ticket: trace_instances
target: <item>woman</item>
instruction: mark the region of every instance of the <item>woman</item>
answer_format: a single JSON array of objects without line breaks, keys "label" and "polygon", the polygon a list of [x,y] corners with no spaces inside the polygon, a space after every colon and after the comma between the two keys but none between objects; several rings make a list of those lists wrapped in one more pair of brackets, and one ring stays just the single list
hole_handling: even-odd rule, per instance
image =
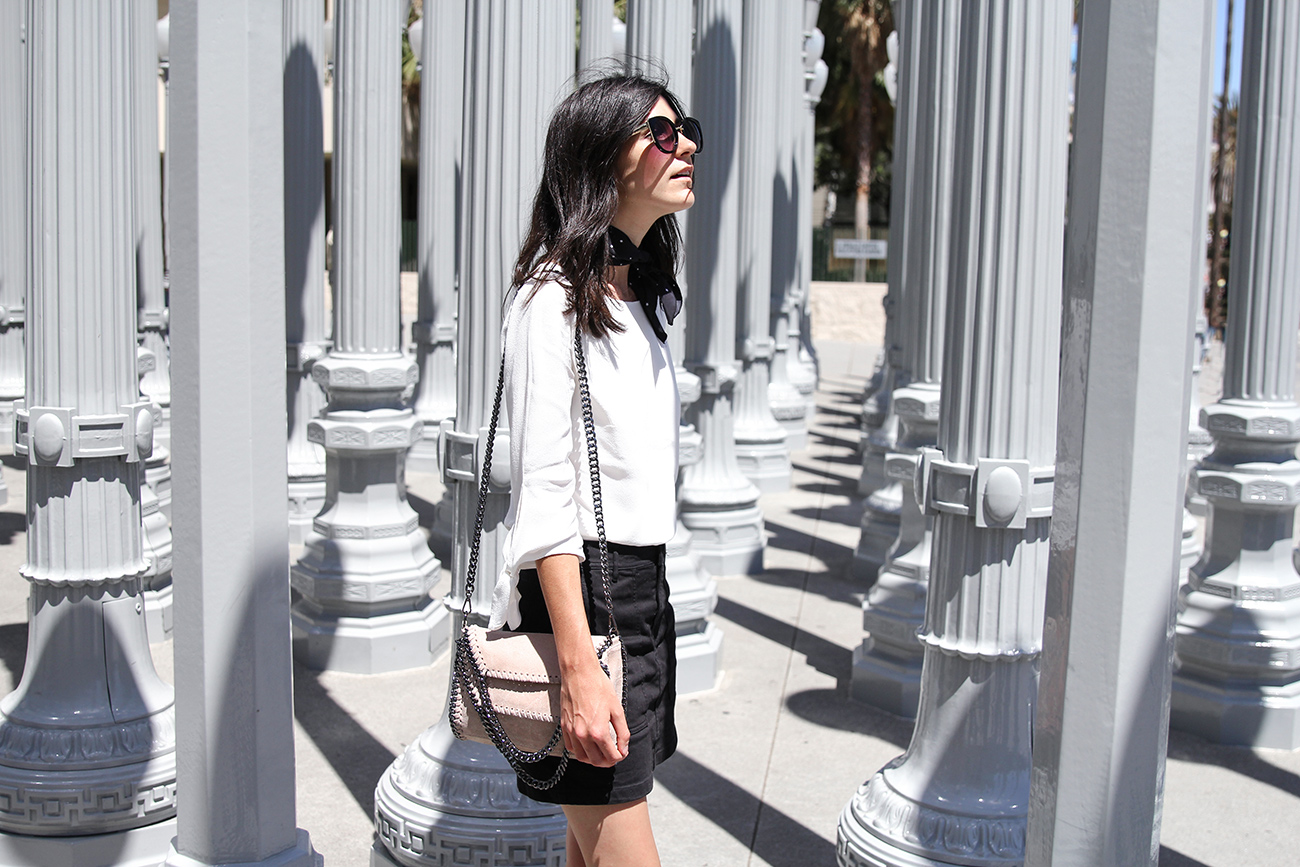
[{"label": "woman", "polygon": [[[495,588],[490,628],[554,633],[561,666],[561,721],[564,744],[572,758],[555,788],[541,791],[520,779],[520,791],[537,800],[562,804],[568,821],[568,864],[659,865],[645,800],[655,767],[676,748],[674,623],[664,573],[666,544],[674,533],[679,403],[666,331],[682,301],[674,279],[681,237],[673,214],[693,204],[693,160],[701,142],[698,122],[685,117],[664,84],[636,75],[617,75],[584,84],[558,107],[547,133],[541,183],[516,268],[502,332],[511,451],[511,498],[504,549],[504,567]],[[626,711],[595,655],[590,635],[607,629],[596,526],[577,378],[574,327],[581,331],[599,454],[603,518],[609,550],[609,575],[616,621],[626,652]],[[539,763],[533,776],[545,780],[560,760]]]}]

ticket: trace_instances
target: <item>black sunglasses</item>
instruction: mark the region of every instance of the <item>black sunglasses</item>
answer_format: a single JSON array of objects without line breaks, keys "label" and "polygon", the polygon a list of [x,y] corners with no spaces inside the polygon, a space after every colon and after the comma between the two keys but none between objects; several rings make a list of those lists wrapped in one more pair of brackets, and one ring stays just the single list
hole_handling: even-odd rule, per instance
[{"label": "black sunglasses", "polygon": [[688,117],[674,125],[666,116],[652,116],[632,133],[635,135],[649,129],[655,146],[664,154],[674,154],[677,149],[679,132],[695,145],[696,153],[701,153],[703,149],[702,130],[698,120]]}]

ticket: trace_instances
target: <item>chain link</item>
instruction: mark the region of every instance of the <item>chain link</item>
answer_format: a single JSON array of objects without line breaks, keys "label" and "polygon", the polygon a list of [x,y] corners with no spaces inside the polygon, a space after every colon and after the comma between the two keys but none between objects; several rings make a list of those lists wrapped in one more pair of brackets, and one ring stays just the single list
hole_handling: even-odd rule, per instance
[{"label": "chain link", "polygon": [[[481,473],[475,523],[470,549],[462,609],[462,631],[457,640],[450,691],[451,712],[449,718],[455,736],[463,739],[464,735],[455,722],[463,688],[490,739],[524,783],[540,790],[547,790],[557,785],[566,770],[571,754],[564,748],[554,774],[544,780],[534,777],[526,767],[546,758],[562,738],[562,728],[558,723],[547,745],[534,752],[522,750],[513,743],[491,702],[486,674],[471,651],[468,630],[477,571],[494,444],[499,421],[504,385],[504,349],[502,358]],[[575,324],[574,345],[593,504],[600,556],[601,583],[606,604],[607,628],[605,639],[597,653],[598,662],[607,676],[611,673],[604,657],[618,635],[612,600],[608,550],[603,514],[597,445],[581,331]],[[621,702],[626,709],[627,679],[626,647],[620,642],[623,670]]]}]

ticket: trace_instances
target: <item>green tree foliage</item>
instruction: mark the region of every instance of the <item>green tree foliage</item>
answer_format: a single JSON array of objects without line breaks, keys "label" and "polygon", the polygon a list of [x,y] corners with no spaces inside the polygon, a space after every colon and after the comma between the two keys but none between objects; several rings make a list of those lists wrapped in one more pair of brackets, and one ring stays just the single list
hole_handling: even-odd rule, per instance
[{"label": "green tree foliage", "polygon": [[816,183],[834,188],[842,199],[856,200],[858,220],[878,224],[888,223],[894,125],[894,108],[884,87],[883,72],[888,62],[886,40],[895,28],[891,0],[823,0],[817,24],[827,38],[823,58],[828,66],[828,81],[816,114]]}]

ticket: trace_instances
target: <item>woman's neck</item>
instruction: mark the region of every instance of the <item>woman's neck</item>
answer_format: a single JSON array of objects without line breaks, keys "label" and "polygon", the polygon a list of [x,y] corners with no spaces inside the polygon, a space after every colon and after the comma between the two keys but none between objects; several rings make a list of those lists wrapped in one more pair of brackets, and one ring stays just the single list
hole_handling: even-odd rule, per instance
[{"label": "woman's neck", "polygon": [[624,301],[632,301],[636,299],[636,295],[629,287],[628,281],[629,265],[607,266],[606,273],[606,282],[613,296]]}]

